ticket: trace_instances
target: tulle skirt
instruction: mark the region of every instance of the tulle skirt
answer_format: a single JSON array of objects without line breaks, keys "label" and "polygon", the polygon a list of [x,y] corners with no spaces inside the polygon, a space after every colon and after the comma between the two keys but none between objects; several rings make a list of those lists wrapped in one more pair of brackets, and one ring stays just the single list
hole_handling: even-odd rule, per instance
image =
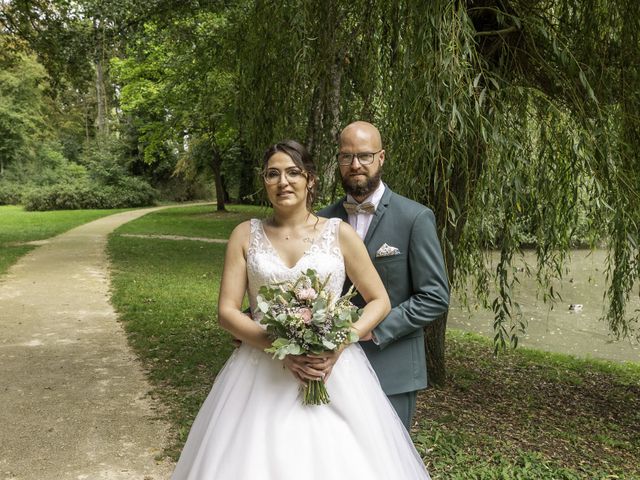
[{"label": "tulle skirt", "polygon": [[193,425],[173,475],[172,480],[383,480],[409,480],[430,478],[408,434],[384,393],[360,345],[351,345],[343,351],[326,385],[331,398],[331,404],[304,406],[300,402],[298,386],[290,371],[282,368],[282,362],[273,359],[265,353],[243,344],[232,355],[218,376]]}]

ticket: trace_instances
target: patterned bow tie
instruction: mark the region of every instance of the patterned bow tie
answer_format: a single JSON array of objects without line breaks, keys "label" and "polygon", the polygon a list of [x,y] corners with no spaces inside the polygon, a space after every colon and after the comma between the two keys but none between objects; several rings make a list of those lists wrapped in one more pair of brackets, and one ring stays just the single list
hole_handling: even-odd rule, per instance
[{"label": "patterned bow tie", "polygon": [[347,202],[344,202],[343,205],[345,209],[348,214],[357,214],[361,213],[370,214],[375,214],[375,205],[371,202],[366,201],[360,204],[351,203]]}]

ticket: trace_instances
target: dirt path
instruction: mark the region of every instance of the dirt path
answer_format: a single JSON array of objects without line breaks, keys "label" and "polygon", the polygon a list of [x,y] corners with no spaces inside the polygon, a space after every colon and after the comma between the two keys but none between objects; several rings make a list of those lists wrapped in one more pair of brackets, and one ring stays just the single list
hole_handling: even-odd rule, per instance
[{"label": "dirt path", "polygon": [[113,215],[76,228],[51,240],[22,258],[0,282],[0,480],[99,480],[161,480],[170,477],[171,464],[154,460],[164,446],[167,427],[156,418],[154,402],[146,395],[150,388],[136,359],[128,348],[123,330],[109,301],[109,278],[105,248],[107,235],[120,225],[157,209],[145,209]]}]

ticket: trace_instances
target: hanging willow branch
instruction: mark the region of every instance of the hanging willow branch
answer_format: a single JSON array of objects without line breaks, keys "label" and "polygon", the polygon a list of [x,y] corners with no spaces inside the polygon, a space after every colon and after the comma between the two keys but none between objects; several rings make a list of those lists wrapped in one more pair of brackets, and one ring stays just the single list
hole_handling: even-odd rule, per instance
[{"label": "hanging willow branch", "polygon": [[[580,224],[582,241],[609,247],[608,308],[605,315],[614,336],[633,335],[638,312],[626,313],[626,302],[640,275],[639,239],[640,211],[639,122],[640,116],[640,4],[631,0],[472,1],[364,0],[352,2],[334,0],[313,5],[302,1],[276,2],[266,17],[262,2],[256,1],[247,31],[260,33],[248,38],[240,63],[245,73],[242,106],[248,142],[257,151],[267,139],[311,131],[318,162],[326,166],[334,147],[335,117],[341,126],[360,117],[380,126],[386,147],[385,178],[393,189],[435,209],[451,283],[462,292],[470,280],[478,297],[495,310],[496,346],[514,345],[527,324],[520,318],[513,288],[522,274],[536,275],[544,300],[558,300],[551,283],[562,276],[569,252],[577,240],[575,226]],[[325,94],[337,66],[340,70],[340,109],[329,122],[322,121],[333,96]],[[537,265],[520,273],[513,265],[526,245],[536,252]],[[497,266],[489,267],[489,251],[499,250]],[[497,297],[489,298],[490,284],[496,285]],[[323,195],[330,195],[333,187],[325,182]],[[324,8],[339,12],[337,18]]]}]

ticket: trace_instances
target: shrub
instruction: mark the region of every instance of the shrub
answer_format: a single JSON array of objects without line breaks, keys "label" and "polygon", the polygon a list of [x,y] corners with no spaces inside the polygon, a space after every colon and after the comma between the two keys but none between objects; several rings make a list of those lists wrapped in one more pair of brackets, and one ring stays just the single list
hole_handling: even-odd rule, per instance
[{"label": "shrub", "polygon": [[191,179],[184,179],[180,177],[173,177],[163,181],[154,183],[154,185],[162,199],[171,201],[182,202],[196,200],[211,200],[213,197],[213,180],[204,175]]},{"label": "shrub", "polygon": [[105,191],[111,193],[111,197],[114,204],[113,208],[138,207],[152,205],[156,199],[156,190],[145,181],[137,177],[121,177],[116,185],[105,187]]},{"label": "shrub", "polygon": [[13,183],[4,182],[0,182],[0,205],[16,205],[21,203],[24,190],[25,188]]},{"label": "shrub", "polygon": [[25,209],[29,211],[45,211],[49,210],[101,208],[105,201],[104,198],[96,187],[88,183],[83,183],[59,184],[37,188],[26,194],[23,199]]},{"label": "shrub", "polygon": [[155,200],[155,190],[147,183],[140,179],[132,177],[122,177],[117,185],[104,185],[89,181],[55,185],[34,189],[23,197],[25,209],[29,211],[88,209],[103,209],[137,207],[152,205]]}]

